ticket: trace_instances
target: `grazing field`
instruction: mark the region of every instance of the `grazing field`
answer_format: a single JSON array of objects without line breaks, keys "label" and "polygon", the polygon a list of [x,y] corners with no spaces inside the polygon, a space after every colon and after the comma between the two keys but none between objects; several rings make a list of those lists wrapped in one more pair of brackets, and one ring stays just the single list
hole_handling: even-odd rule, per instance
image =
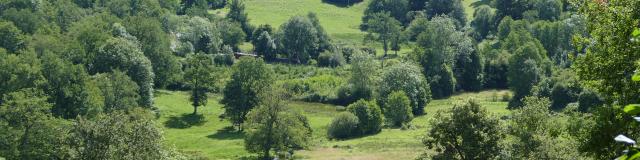
[{"label": "grazing field", "polygon": [[[333,116],[339,112],[336,106],[323,104],[300,102],[291,102],[289,106],[302,112],[307,116],[314,131],[313,146],[307,150],[297,152],[296,157],[307,159],[411,159],[423,152],[424,148],[421,143],[421,138],[426,132],[431,115],[438,110],[450,108],[458,102],[473,98],[497,116],[510,113],[506,109],[507,103],[498,101],[508,91],[484,91],[479,93],[464,93],[456,95],[448,99],[432,101],[426,108],[426,115],[417,117],[413,120],[413,129],[406,130],[396,129],[384,129],[380,134],[341,141],[330,140],[326,139],[326,127],[331,121]],[[182,151],[206,159],[238,159],[249,158],[253,155],[244,150],[243,135],[233,131],[228,121],[219,119],[218,116],[223,112],[221,105],[217,103],[221,96],[217,95],[212,95],[207,106],[199,109],[200,116],[192,116],[193,109],[188,100],[187,92],[165,91],[158,91],[155,104],[162,110],[158,123],[164,130],[165,137],[170,145],[174,145]]]}]

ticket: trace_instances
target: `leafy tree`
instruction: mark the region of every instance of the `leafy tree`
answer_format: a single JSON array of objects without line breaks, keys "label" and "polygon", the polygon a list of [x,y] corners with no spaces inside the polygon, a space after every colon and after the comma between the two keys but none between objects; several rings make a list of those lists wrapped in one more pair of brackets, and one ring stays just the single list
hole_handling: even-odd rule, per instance
[{"label": "leafy tree", "polygon": [[231,21],[218,21],[216,24],[222,38],[223,45],[227,45],[231,46],[234,50],[239,51],[238,46],[244,42],[245,40],[246,35],[239,24],[238,23]]},{"label": "leafy tree", "polygon": [[501,150],[499,143],[500,140],[505,137],[500,128],[500,121],[489,113],[474,100],[470,100],[463,104],[456,105],[452,108],[444,111],[440,111],[436,113],[430,123],[432,127],[428,132],[423,142],[429,149],[436,149],[435,155],[423,155],[421,159],[495,159]]},{"label": "leafy tree", "polygon": [[513,113],[509,131],[515,138],[513,141],[507,142],[509,147],[508,149],[511,154],[508,158],[523,159],[565,159],[578,158],[583,156],[572,145],[576,144],[570,139],[568,139],[561,134],[563,127],[562,125],[555,124],[557,120],[551,114],[549,108],[552,102],[544,98],[528,97],[523,100],[523,107],[517,110]]},{"label": "leafy tree", "polygon": [[378,74],[376,61],[374,60],[373,56],[363,53],[357,53],[351,57],[351,76],[348,82],[351,87],[351,99],[350,103],[360,99],[369,99],[373,98],[374,91],[374,87],[377,83],[375,75]]},{"label": "leafy tree", "polygon": [[258,35],[256,39],[252,42],[254,46],[254,49],[257,54],[258,55],[263,56],[265,60],[270,61],[275,60],[277,57],[277,50],[275,40],[270,36],[269,32],[265,31],[264,31],[259,35]]},{"label": "leafy tree", "polygon": [[602,97],[593,91],[589,89],[584,89],[578,96],[578,102],[579,106],[578,107],[579,111],[584,112],[589,112],[589,111],[601,106],[604,104]]},{"label": "leafy tree", "polygon": [[179,40],[187,44],[192,45],[193,49],[193,53],[197,53],[202,52],[212,54],[217,53],[220,49],[222,42],[220,33],[214,24],[213,24],[207,19],[199,17],[192,17],[186,20],[185,20],[184,24],[178,25],[177,31],[180,35]]},{"label": "leafy tree", "polygon": [[322,52],[318,58],[317,60],[318,64],[318,66],[325,67],[338,67],[344,65],[346,62],[342,52],[338,49],[332,49],[334,50]]},{"label": "leafy tree", "polygon": [[223,91],[224,96],[220,103],[224,105],[225,112],[224,112],[223,116],[231,121],[235,126],[239,126],[245,121],[249,111],[260,104],[261,100],[258,94],[265,91],[271,85],[273,72],[261,59],[243,58],[233,66],[231,80],[228,81]]},{"label": "leafy tree", "polygon": [[452,71],[451,67],[455,67],[454,62],[455,56],[459,54],[468,54],[474,50],[472,45],[470,43],[470,39],[461,32],[456,30],[455,21],[447,17],[438,17],[440,16],[432,18],[429,22],[425,31],[418,36],[417,44],[418,46],[415,51],[418,55],[419,61],[423,68],[426,76],[431,82],[431,90],[434,98],[442,98],[450,96],[454,92],[456,83]]},{"label": "leafy tree", "polygon": [[11,22],[0,21],[0,46],[1,48],[5,48],[8,52],[14,53],[20,50],[25,48],[26,46],[25,42],[26,38],[18,28]]},{"label": "leafy tree", "polygon": [[119,69],[127,72],[127,73],[136,84],[140,87],[139,90],[140,100],[138,104],[144,107],[151,107],[153,104],[153,79],[154,75],[150,61],[148,60],[136,45],[135,43],[123,38],[111,38],[104,45],[100,47],[98,55],[95,60],[96,68],[97,72],[110,72],[115,69]]},{"label": "leafy tree", "polygon": [[271,159],[270,153],[272,150],[276,152],[287,152],[292,153],[292,150],[306,147],[309,143],[312,131],[305,116],[300,113],[294,112],[288,109],[285,101],[284,94],[277,91],[262,92],[260,97],[263,97],[258,107],[250,111],[246,118],[248,118],[244,128],[246,128],[245,147],[249,152],[261,154],[262,158],[266,160]]},{"label": "leafy tree", "polygon": [[54,104],[52,110],[52,111],[55,116],[71,119],[79,115],[91,117],[96,115],[102,111],[103,105],[102,100],[103,98],[98,87],[92,81],[82,65],[75,65],[63,60],[52,54],[45,54],[42,58],[48,60],[43,62],[43,76],[46,78],[47,82],[44,86],[45,91],[50,97],[50,102]]},{"label": "leafy tree", "polygon": [[383,13],[387,12],[392,17],[403,24],[408,24],[409,20],[407,17],[407,13],[409,9],[409,4],[408,0],[372,0],[368,5],[365,10],[364,15],[362,19],[363,24],[359,25],[361,30],[368,30],[369,24],[366,23],[376,14]]},{"label": "leafy tree", "polygon": [[316,35],[318,42],[318,47],[317,51],[315,55],[312,55],[313,59],[318,57],[318,53],[320,53],[331,48],[331,40],[322,26],[317,16],[314,12],[309,12],[311,13],[308,13],[307,17],[313,25],[316,31]]},{"label": "leafy tree", "polygon": [[467,21],[464,7],[462,3],[462,0],[450,0],[446,1],[440,0],[427,0],[426,3],[425,8],[425,12],[428,18],[436,17],[437,16],[446,15],[456,20],[456,25],[459,29],[466,25]]},{"label": "leafy tree", "polygon": [[201,106],[206,106],[208,101],[207,93],[210,87],[214,83],[212,68],[213,70],[213,61],[210,56],[200,53],[198,54],[194,54],[188,55],[187,60],[187,68],[185,72],[185,81],[191,86],[191,91],[190,100],[194,109],[193,115],[197,115],[197,108]]},{"label": "leafy tree", "polygon": [[169,153],[162,143],[163,139],[161,131],[153,120],[152,114],[148,111],[140,109],[135,109],[129,113],[118,111],[108,114],[99,114],[96,118],[91,120],[79,117],[74,124],[71,130],[69,142],[71,145],[71,150],[76,153],[76,159],[163,159],[167,159]]},{"label": "leafy tree", "polygon": [[484,88],[497,88],[504,89],[508,88],[508,80],[507,76],[509,61],[511,54],[506,51],[499,49],[494,41],[485,41],[479,44],[479,48],[478,52],[483,56],[485,61],[484,64]]},{"label": "leafy tree", "polygon": [[251,39],[250,39],[252,43],[255,47],[257,45],[253,44],[255,43],[261,34],[263,34],[263,32],[267,32],[270,36],[274,36],[275,34],[274,29],[271,25],[267,24],[263,24],[265,25],[259,25],[255,30],[250,33],[246,33],[248,34],[252,34]]},{"label": "leafy tree", "polygon": [[[605,104],[636,104],[640,95],[640,83],[629,81],[637,68],[637,61],[640,57],[640,52],[637,48],[637,42],[632,40],[637,39],[639,32],[637,28],[638,15],[640,10],[639,0],[630,0],[628,1],[584,1],[580,7],[580,11],[586,18],[587,30],[590,36],[584,35],[577,42],[579,48],[587,46],[586,53],[578,58],[573,66],[581,80],[587,87],[595,90],[605,100]],[[594,159],[611,159],[616,158],[616,154],[622,152],[626,148],[616,144],[612,138],[621,133],[631,137],[638,137],[638,127],[632,119],[624,114],[621,108],[608,105],[595,110],[593,119],[596,123],[588,128],[579,149]]]},{"label": "leafy tree", "polygon": [[409,123],[413,119],[413,115],[409,97],[402,91],[397,91],[392,93],[386,98],[385,104],[383,108],[383,112],[388,122],[393,126],[397,127]]},{"label": "leafy tree", "polygon": [[314,55],[318,55],[319,40],[317,36],[318,34],[312,22],[307,18],[300,16],[294,16],[282,25],[281,24],[279,36],[281,37],[280,42],[283,47],[283,51],[289,56],[289,60],[298,63],[307,63]]},{"label": "leafy tree", "polygon": [[544,75],[544,73],[541,66],[545,57],[543,52],[532,43],[528,43],[516,50],[516,51],[510,59],[508,75],[509,84],[510,88],[514,91],[514,96],[512,100],[509,104],[509,107],[512,108],[521,106],[520,100],[531,93],[532,86],[540,81]]},{"label": "leafy tree", "polygon": [[349,105],[347,108],[347,110],[357,116],[359,120],[358,129],[362,135],[379,133],[381,131],[383,123],[383,115],[381,110],[379,106],[373,101],[368,101],[361,99],[354,103]]},{"label": "leafy tree", "polygon": [[38,29],[49,29],[45,27],[42,27],[47,25],[46,21],[44,20],[44,16],[39,13],[40,12],[35,12],[30,9],[23,9],[9,8],[3,12],[2,18],[9,21],[13,22],[18,29],[25,33],[31,34],[35,33]]},{"label": "leafy tree", "polygon": [[104,111],[108,113],[116,111],[128,111],[138,106],[138,102],[140,98],[138,93],[139,88],[137,84],[128,76],[123,72],[118,70],[114,70],[114,71],[107,73],[97,75],[94,80],[99,88],[104,98]]},{"label": "leafy tree", "polygon": [[64,138],[66,137],[64,128],[61,122],[53,117],[50,111],[52,104],[47,102],[48,97],[40,90],[31,88],[27,88],[6,94],[4,98],[4,102],[0,107],[0,128],[3,132],[0,132],[0,153],[3,157],[11,159],[48,159],[53,158],[68,159],[65,153]]},{"label": "leafy tree", "polygon": [[145,56],[148,57],[152,64],[153,70],[155,74],[155,80],[154,78],[155,85],[162,88],[175,83],[180,79],[181,66],[178,60],[170,51],[170,43],[169,39],[163,30],[162,30],[160,22],[154,19],[137,16],[128,18],[126,23],[127,31],[139,41],[141,49]]},{"label": "leafy tree", "polygon": [[[40,59],[32,52],[25,52],[18,55],[4,53],[0,50],[0,67],[3,70],[0,70],[0,95],[4,96],[9,93],[17,91],[24,88],[38,88],[43,86],[46,82],[46,80],[42,74],[42,65]],[[4,102],[0,102],[1,105]]]},{"label": "leafy tree", "polygon": [[560,19],[560,17],[563,11],[563,5],[562,1],[558,0],[536,0],[532,7],[538,11],[538,17],[543,20],[551,20],[551,21]]},{"label": "leafy tree", "polygon": [[493,27],[495,26],[496,17],[495,12],[490,6],[486,5],[481,5],[475,10],[474,14],[474,18],[471,22],[471,25],[474,29],[478,35],[477,34],[476,40],[484,39],[485,38],[493,32],[497,28]]},{"label": "leafy tree", "polygon": [[328,127],[327,132],[329,138],[339,139],[343,139],[356,136],[360,134],[359,130],[358,129],[359,121],[358,117],[353,114],[349,112],[342,112],[336,116]]},{"label": "leafy tree", "polygon": [[384,13],[377,13],[373,14],[371,18],[366,22],[368,26],[367,32],[371,35],[376,37],[374,39],[381,42],[383,47],[384,52],[384,56],[387,56],[387,52],[389,49],[390,42],[393,42],[395,37],[399,36],[401,32],[400,22],[394,19],[387,13],[383,12]]},{"label": "leafy tree", "polygon": [[[249,19],[247,14],[245,11],[245,6],[244,2],[241,1],[243,0],[231,0],[231,2],[229,8],[229,13],[225,17],[235,22],[239,23],[244,33],[248,33],[247,34],[243,36],[251,36],[251,34],[254,30],[254,27],[249,23]],[[251,39],[251,37],[243,37],[244,40],[244,38]]]},{"label": "leafy tree", "polygon": [[405,30],[404,33],[410,41],[416,41],[418,36],[422,33],[426,31],[430,22],[429,23],[429,19],[420,17],[415,19],[414,19]]},{"label": "leafy tree", "polygon": [[455,57],[454,62],[454,66],[453,70],[457,81],[457,88],[467,91],[478,91],[482,89],[483,79],[483,66],[484,68],[483,60],[480,54],[476,51],[472,41],[469,37],[463,39],[457,44],[460,46],[459,51]]},{"label": "leafy tree", "polygon": [[496,10],[496,14],[498,15],[499,19],[502,19],[502,17],[510,16],[514,19],[522,19],[523,17],[523,13],[528,10],[531,9],[532,5],[528,1],[516,0],[494,0],[492,5],[495,6]]},{"label": "leafy tree", "polygon": [[[383,72],[379,92],[379,97],[383,98],[388,97],[392,93],[398,91],[404,92],[410,101],[411,113],[415,115],[420,115],[424,113],[424,107],[430,102],[431,98],[431,91],[429,83],[427,82],[418,66],[407,63],[399,63],[388,68]],[[386,109],[386,104],[382,102],[378,103]],[[380,99],[384,101],[386,99]]]}]

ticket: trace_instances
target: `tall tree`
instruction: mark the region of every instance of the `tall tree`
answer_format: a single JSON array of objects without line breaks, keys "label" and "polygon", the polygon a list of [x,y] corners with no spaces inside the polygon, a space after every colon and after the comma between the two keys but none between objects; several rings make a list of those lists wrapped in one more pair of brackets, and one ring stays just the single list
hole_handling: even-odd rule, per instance
[{"label": "tall tree", "polygon": [[318,55],[319,40],[317,36],[318,34],[312,22],[307,18],[300,16],[294,16],[288,21],[281,25],[280,30],[280,38],[283,51],[288,54],[289,60],[298,63],[307,63],[311,59],[313,55]]},{"label": "tall tree", "polygon": [[11,22],[0,21],[0,47],[3,48],[12,53],[14,53],[26,47],[25,41],[26,39],[20,30]]},{"label": "tall tree", "polygon": [[282,152],[286,152],[308,146],[310,141],[312,131],[305,116],[299,113],[290,110],[287,106],[284,94],[277,91],[268,91],[261,93],[261,102],[255,109],[251,110],[247,116],[247,122],[245,125],[247,135],[245,138],[245,147],[249,152],[260,153],[263,159],[267,160],[271,159],[271,151]]},{"label": "tall tree", "polygon": [[375,40],[380,41],[383,46],[384,54],[385,58],[389,49],[389,44],[395,40],[393,39],[400,36],[401,32],[400,22],[392,18],[386,11],[382,13],[377,13],[373,14],[371,18],[367,20],[368,27],[367,32],[372,35],[375,35]]},{"label": "tall tree", "polygon": [[374,87],[377,83],[376,75],[378,75],[377,65],[375,60],[373,56],[366,53],[357,52],[356,54],[352,55],[351,60],[351,76],[348,82],[351,86],[351,101],[347,103],[354,102],[361,99],[369,99],[373,98],[374,91]]},{"label": "tall tree", "polygon": [[[382,98],[387,97],[393,92],[402,91],[410,99],[410,103],[412,114],[416,115],[420,115],[424,113],[424,108],[431,100],[431,90],[429,84],[423,74],[420,68],[416,65],[408,63],[399,63],[388,68],[383,72],[380,87],[378,90],[378,97]],[[380,105],[384,108],[386,108],[386,103],[383,103],[384,99],[379,99],[378,101]]]},{"label": "tall tree", "polygon": [[432,127],[427,133],[427,135],[423,141],[427,148],[436,150],[436,154],[431,156],[423,155],[421,159],[459,159],[463,160],[480,159],[494,159],[499,155],[501,148],[498,142],[505,137],[501,131],[499,119],[488,113],[488,111],[474,100],[470,100],[462,104],[456,105],[452,108],[445,111],[440,111],[435,114],[433,119],[430,123]]},{"label": "tall tree", "polygon": [[108,113],[116,111],[128,111],[138,106],[138,102],[140,98],[138,90],[140,89],[137,84],[128,76],[123,72],[119,70],[114,70],[114,71],[107,73],[96,75],[94,79],[95,82],[100,89],[104,98],[104,111]]},{"label": "tall tree", "polygon": [[247,14],[245,10],[245,5],[243,1],[241,0],[231,0],[231,2],[229,8],[229,12],[226,17],[231,20],[236,22],[239,23],[242,29],[246,35],[246,39],[251,39],[252,34],[249,33],[253,33],[254,27],[249,23],[249,19]]},{"label": "tall tree", "polygon": [[313,25],[316,31],[316,36],[318,40],[318,48],[316,54],[317,55],[312,55],[313,58],[317,58],[321,52],[330,49],[331,45],[331,40],[322,26],[318,17],[314,12],[309,12],[311,13],[308,13],[307,17]]},{"label": "tall tree", "polygon": [[4,158],[13,159],[69,159],[65,154],[65,132],[63,123],[53,117],[50,112],[52,104],[47,102],[48,97],[40,90],[31,88],[27,88],[14,92],[5,95],[4,102],[0,107],[0,136],[0,153]]},{"label": "tall tree", "polygon": [[[17,91],[24,88],[38,88],[43,86],[46,82],[46,80],[42,74],[42,65],[40,60],[35,53],[31,52],[25,52],[18,55],[5,53],[1,48],[0,50],[0,68],[4,68],[0,72],[0,96],[4,96],[6,94]],[[1,100],[0,104],[3,103]]]},{"label": "tall tree", "polygon": [[207,93],[213,83],[215,83],[213,73],[213,59],[208,55],[201,53],[196,54],[191,54],[187,56],[187,68],[185,72],[185,81],[190,85],[191,91],[190,100],[194,108],[193,115],[196,115],[198,107],[207,105],[208,99]]},{"label": "tall tree", "polygon": [[544,55],[544,51],[542,51],[538,48],[532,43],[527,43],[514,52],[510,60],[508,75],[509,84],[510,88],[514,91],[514,96],[509,104],[510,108],[521,107],[521,99],[530,94],[533,84],[539,83],[544,75],[542,64],[544,65],[546,56]]},{"label": "tall tree", "polygon": [[367,22],[377,13],[384,13],[386,12],[390,14],[390,16],[394,18],[403,24],[408,24],[410,20],[406,17],[409,10],[409,4],[408,0],[372,0],[368,5],[365,10],[364,15],[362,19],[364,23],[360,25],[360,30],[368,30],[368,26]]},{"label": "tall tree", "polygon": [[245,122],[247,114],[251,110],[259,105],[261,101],[259,94],[265,91],[269,88],[272,82],[272,70],[260,59],[250,58],[243,58],[233,66],[231,80],[226,85],[223,92],[224,96],[220,103],[224,105],[225,112],[224,112],[223,116],[231,121],[233,125],[238,127]]},{"label": "tall tree", "polygon": [[471,25],[477,33],[476,40],[479,40],[484,39],[493,32],[495,31],[495,25],[496,17],[495,12],[490,6],[486,5],[481,5],[475,10],[474,14],[474,18],[471,23]]},{"label": "tall tree", "polygon": [[461,28],[466,25],[467,21],[464,7],[462,3],[462,0],[427,0],[425,6],[425,14],[426,12],[428,18],[436,17],[437,16],[446,15],[456,20],[455,23],[458,28]]}]

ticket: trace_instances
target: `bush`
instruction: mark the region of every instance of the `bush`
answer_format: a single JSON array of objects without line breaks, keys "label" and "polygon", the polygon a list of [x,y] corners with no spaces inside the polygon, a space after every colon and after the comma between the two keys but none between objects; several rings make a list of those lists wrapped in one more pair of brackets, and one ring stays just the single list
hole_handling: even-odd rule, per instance
[{"label": "bush", "polygon": [[592,108],[600,106],[604,104],[604,103],[601,97],[596,93],[590,90],[586,89],[585,89],[579,94],[578,99],[578,110],[581,112],[589,112]]},{"label": "bush", "polygon": [[382,128],[383,119],[381,110],[375,102],[363,100],[362,99],[353,104],[349,105],[347,110],[357,116],[360,122],[358,126],[358,130],[359,130],[361,134],[374,134],[380,132]]},{"label": "bush", "polygon": [[336,67],[344,65],[346,62],[344,57],[341,51],[325,51],[320,54],[317,61],[318,66],[323,67]]},{"label": "bush", "polygon": [[[431,99],[431,92],[430,87],[418,66],[404,63],[400,63],[391,67],[384,71],[381,82],[380,86],[379,93],[380,100],[384,101],[386,97],[390,94],[395,91],[403,91],[410,100],[410,105],[412,108],[411,112],[415,115],[419,115],[424,113],[424,107],[428,104]],[[384,107],[384,103],[380,101],[379,103]]]},{"label": "bush", "polygon": [[359,133],[357,126],[358,128],[359,121],[358,117],[353,114],[349,112],[343,112],[336,116],[328,127],[327,132],[329,138],[336,139],[343,139],[353,137],[358,135]]},{"label": "bush", "polygon": [[389,123],[393,126],[398,127],[405,124],[410,122],[413,118],[412,107],[411,109],[409,97],[402,91],[395,91],[397,92],[392,92],[386,100],[384,107],[384,114]]}]

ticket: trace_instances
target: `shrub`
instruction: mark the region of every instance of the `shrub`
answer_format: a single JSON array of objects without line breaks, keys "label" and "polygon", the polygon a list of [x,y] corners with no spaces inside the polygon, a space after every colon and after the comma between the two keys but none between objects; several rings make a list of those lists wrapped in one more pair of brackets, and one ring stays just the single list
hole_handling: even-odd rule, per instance
[{"label": "shrub", "polygon": [[590,90],[586,89],[585,89],[579,94],[578,99],[578,110],[581,112],[587,112],[591,109],[595,107],[601,106],[604,103],[601,97],[596,93]]},{"label": "shrub", "polygon": [[413,118],[412,107],[411,109],[409,97],[402,91],[395,91],[397,92],[392,92],[386,100],[384,107],[384,114],[390,125],[398,127],[411,121]]},{"label": "shrub", "polygon": [[360,122],[358,126],[358,130],[363,134],[374,134],[380,132],[382,128],[383,119],[381,110],[375,102],[363,100],[361,99],[355,103],[348,106],[347,110],[357,116]]},{"label": "shrub", "polygon": [[328,127],[327,132],[329,138],[338,139],[343,139],[356,136],[359,134],[358,128],[359,121],[358,117],[353,114],[349,112],[343,112],[336,116]]},{"label": "shrub", "polygon": [[323,67],[336,67],[344,65],[346,62],[344,57],[341,51],[335,50],[337,51],[326,51],[321,53],[318,58],[317,62],[318,66]]},{"label": "shrub", "polygon": [[[412,108],[411,112],[415,115],[419,115],[424,113],[424,107],[428,104],[431,99],[431,92],[430,87],[418,66],[404,63],[400,63],[391,67],[384,71],[381,82],[380,86],[379,93],[380,100],[384,101],[386,97],[390,94],[395,91],[403,91],[410,100],[410,105]],[[384,107],[384,103],[380,102],[378,103]]]}]

